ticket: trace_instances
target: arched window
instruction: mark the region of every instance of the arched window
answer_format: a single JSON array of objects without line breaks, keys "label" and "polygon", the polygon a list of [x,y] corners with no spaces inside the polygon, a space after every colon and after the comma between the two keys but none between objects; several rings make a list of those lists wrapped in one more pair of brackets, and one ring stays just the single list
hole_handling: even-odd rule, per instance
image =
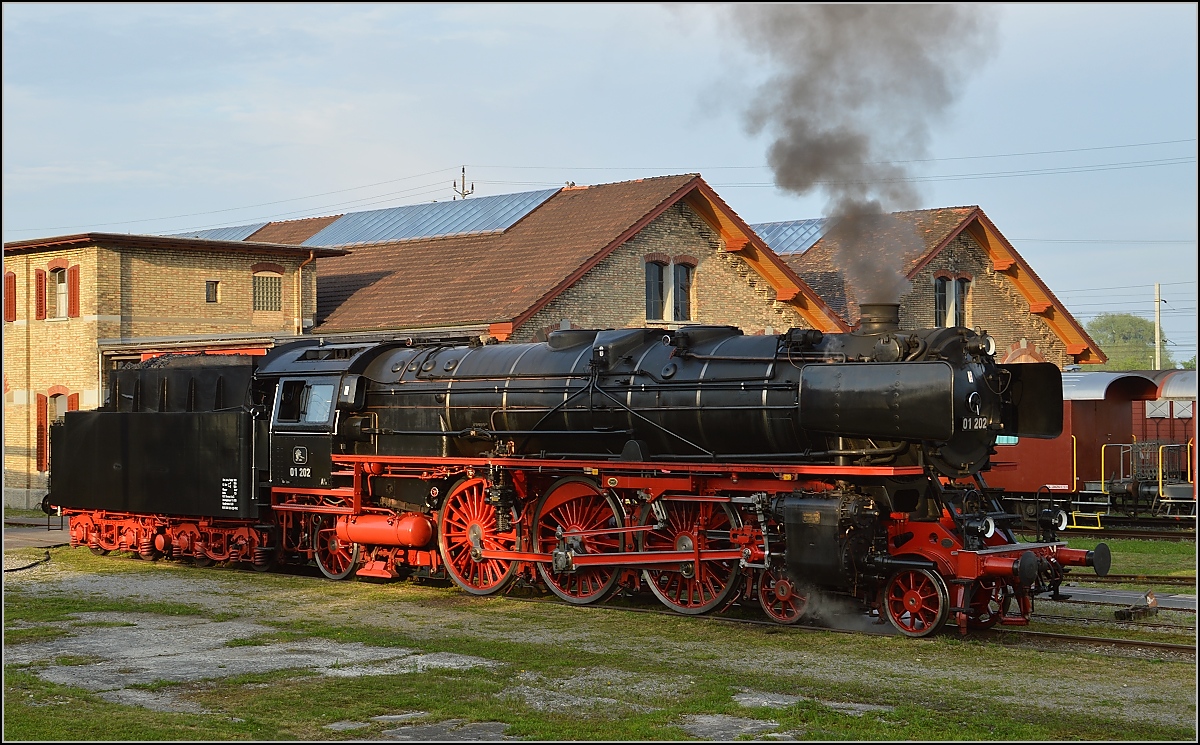
[{"label": "arched window", "polygon": [[935,325],[942,327],[964,326],[967,324],[966,301],[970,290],[971,280],[967,277],[952,277],[943,275],[935,277]]},{"label": "arched window", "polygon": [[258,311],[280,311],[282,306],[282,277],[280,273],[270,272],[256,272],[253,276],[253,310]]},{"label": "arched window", "polygon": [[49,287],[46,296],[46,318],[66,318],[68,314],[68,293],[67,270],[63,268],[51,270],[48,274]]},{"label": "arched window", "polygon": [[646,320],[663,320],[666,294],[665,280],[666,264],[659,261],[648,260],[645,265],[646,289]]},{"label": "arched window", "polygon": [[692,321],[691,295],[694,267],[687,264],[675,263],[674,268],[674,281],[672,290],[674,318],[675,321]]},{"label": "arched window", "polygon": [[36,394],[36,446],[35,451],[36,467],[38,471],[46,471],[49,467],[49,433],[50,425],[63,419],[67,411],[76,411],[79,407],[79,393],[69,394],[64,386],[56,385],[49,390],[48,395]]},{"label": "arched window", "polygon": [[285,268],[278,264],[267,262],[259,262],[250,267],[253,278],[253,311],[280,311],[282,307],[282,276],[285,272]]},{"label": "arched window", "polygon": [[693,285],[697,261],[693,256],[681,255],[672,257],[664,253],[653,253],[645,256],[646,296],[646,321],[684,322],[693,320]]}]

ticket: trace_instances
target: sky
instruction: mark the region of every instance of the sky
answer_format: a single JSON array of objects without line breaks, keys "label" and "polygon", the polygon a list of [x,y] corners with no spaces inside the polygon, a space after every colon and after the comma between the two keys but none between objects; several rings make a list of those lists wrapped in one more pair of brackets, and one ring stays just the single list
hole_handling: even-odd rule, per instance
[{"label": "sky", "polygon": [[[709,5],[40,4],[3,4],[3,241],[94,231],[158,234],[452,199],[463,168],[476,196],[697,172],[749,223],[822,217],[829,201],[820,188],[800,195],[777,187],[767,162],[772,132],[754,125],[753,110],[785,69],[735,23],[739,8]],[[978,22],[982,32],[959,48],[954,96],[927,120],[927,146],[904,166],[924,208],[979,205],[1081,324],[1106,311],[1154,317],[1154,284],[1161,284],[1163,331],[1175,360],[1193,357],[1197,343],[1197,4],[955,5]],[[874,114],[869,126],[886,133],[889,117]]]}]

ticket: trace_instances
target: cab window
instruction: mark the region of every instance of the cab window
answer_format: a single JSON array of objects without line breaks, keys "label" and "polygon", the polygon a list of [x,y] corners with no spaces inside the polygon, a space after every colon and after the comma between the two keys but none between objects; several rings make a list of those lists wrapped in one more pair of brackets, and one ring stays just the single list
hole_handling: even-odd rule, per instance
[{"label": "cab window", "polygon": [[291,423],[306,424],[324,424],[330,420],[334,401],[335,383],[318,383],[310,384],[302,379],[281,382],[275,422],[285,424]]}]

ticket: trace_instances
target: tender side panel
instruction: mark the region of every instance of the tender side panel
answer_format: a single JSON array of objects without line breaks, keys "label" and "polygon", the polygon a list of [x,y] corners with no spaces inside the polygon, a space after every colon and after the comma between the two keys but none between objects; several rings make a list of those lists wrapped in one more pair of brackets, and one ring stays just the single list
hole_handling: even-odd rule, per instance
[{"label": "tender side panel", "polygon": [[64,425],[56,430],[53,449],[51,502],[69,508],[234,518],[256,518],[257,512],[252,475],[252,419],[248,412],[86,412],[67,412]]}]

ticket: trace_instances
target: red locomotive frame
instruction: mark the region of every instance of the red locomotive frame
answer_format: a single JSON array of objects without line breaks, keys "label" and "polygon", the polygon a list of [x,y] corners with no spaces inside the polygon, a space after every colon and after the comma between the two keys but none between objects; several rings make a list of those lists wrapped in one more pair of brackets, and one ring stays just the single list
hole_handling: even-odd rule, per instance
[{"label": "red locomotive frame", "polygon": [[[558,597],[574,605],[601,601],[619,589],[649,589],[668,608],[687,615],[725,609],[741,598],[758,601],[768,618],[790,624],[803,617],[812,588],[796,586],[786,570],[781,546],[782,526],[764,507],[770,498],[799,491],[821,493],[835,489],[839,479],[925,476],[921,467],[571,461],[499,456],[469,458],[409,456],[333,455],[333,474],[343,486],[325,489],[270,488],[270,505],[259,520],[183,518],[68,509],[72,546],[89,546],[94,552],[133,551],[148,559],[189,557],[201,566],[224,560],[266,570],[277,564],[315,561],[327,578],[342,579],[353,575],[386,579],[444,574],[469,593],[487,595],[504,591],[514,580],[541,581]],[[882,514],[894,569],[883,583],[865,582],[851,589],[853,594],[907,635],[924,636],[950,621],[964,634],[969,628],[1027,624],[1033,608],[1029,588],[1039,569],[1060,581],[1065,567],[1091,565],[1092,554],[1057,541],[1013,544],[998,534],[983,538],[983,548],[967,549],[948,506],[938,520],[915,520],[907,513]],[[429,514],[377,506],[370,477],[442,482],[457,479],[445,495],[431,489],[436,506]],[[494,487],[502,481],[516,497],[504,502]]]}]

